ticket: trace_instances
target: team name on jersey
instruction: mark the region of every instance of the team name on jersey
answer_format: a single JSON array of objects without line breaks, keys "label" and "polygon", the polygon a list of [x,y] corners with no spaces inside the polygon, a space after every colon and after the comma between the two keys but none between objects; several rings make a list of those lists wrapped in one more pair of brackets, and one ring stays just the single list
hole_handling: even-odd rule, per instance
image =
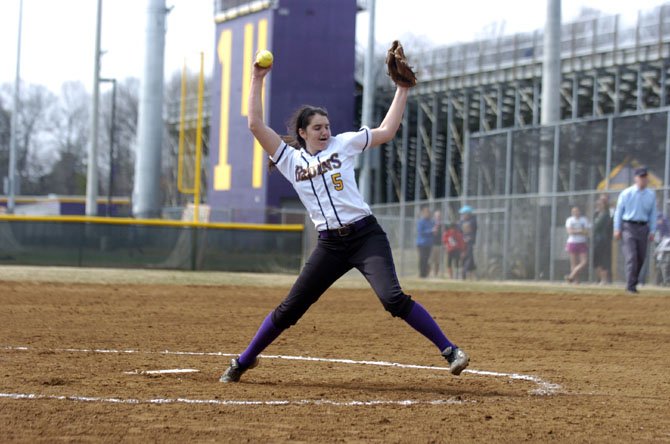
[{"label": "team name on jersey", "polygon": [[323,161],[316,165],[310,166],[306,168],[302,166],[296,166],[295,173],[295,178],[296,182],[308,180],[317,176],[318,175],[322,175],[331,170],[341,168],[341,162],[338,157],[338,153],[333,153],[327,160]]}]

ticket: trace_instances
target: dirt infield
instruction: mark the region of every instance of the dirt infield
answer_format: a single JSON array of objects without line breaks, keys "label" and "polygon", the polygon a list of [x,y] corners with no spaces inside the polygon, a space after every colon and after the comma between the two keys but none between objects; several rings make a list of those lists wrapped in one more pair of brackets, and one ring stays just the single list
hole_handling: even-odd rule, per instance
[{"label": "dirt infield", "polygon": [[[243,349],[266,314],[281,300],[287,288],[282,277],[277,288],[267,285],[231,285],[213,282],[202,285],[119,282],[64,282],[68,279],[0,280],[0,441],[41,442],[63,441],[260,442],[490,442],[543,441],[576,442],[670,441],[670,298],[658,290],[631,297],[616,289],[544,288],[542,292],[501,286],[498,292],[476,284],[465,287],[437,281],[422,291],[420,283],[405,283],[406,291],[428,308],[453,341],[471,353],[471,367],[459,377],[450,376],[435,347],[399,320],[391,318],[364,285],[339,286],[328,291],[306,316],[265,351],[268,356],[237,385],[217,382],[232,355]],[[150,373],[159,370],[183,373]]]}]

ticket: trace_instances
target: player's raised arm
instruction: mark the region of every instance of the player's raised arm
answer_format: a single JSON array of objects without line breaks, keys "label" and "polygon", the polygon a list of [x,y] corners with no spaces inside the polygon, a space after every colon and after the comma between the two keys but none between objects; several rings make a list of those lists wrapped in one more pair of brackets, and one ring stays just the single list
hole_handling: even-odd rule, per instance
[{"label": "player's raised arm", "polygon": [[266,152],[272,156],[280,145],[281,139],[277,133],[264,122],[263,117],[262,89],[264,79],[271,69],[271,66],[263,69],[254,62],[250,90],[248,101],[248,126],[253,135],[258,141]]},{"label": "player's raised arm", "polygon": [[373,147],[386,143],[393,139],[400,125],[407,100],[409,88],[400,86],[398,86],[393,100],[385,117],[378,128],[371,129],[371,141],[370,146]]}]

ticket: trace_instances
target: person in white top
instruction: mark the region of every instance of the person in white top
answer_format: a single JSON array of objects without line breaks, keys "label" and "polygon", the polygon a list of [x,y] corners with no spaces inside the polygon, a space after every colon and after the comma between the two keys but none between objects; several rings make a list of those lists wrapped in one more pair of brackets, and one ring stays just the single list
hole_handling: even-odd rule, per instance
[{"label": "person in white top", "polygon": [[283,139],[263,121],[261,95],[263,80],[272,67],[262,68],[256,64],[253,69],[249,100],[248,124],[251,132],[268,154],[275,167],[290,181],[307,210],[319,234],[317,245],[287,296],[265,319],[245,351],[231,362],[230,366],[219,380],[225,383],[238,382],[243,373],[257,365],[257,356],[285,330],[296,323],[308,309],[335,281],[353,268],[358,269],[368,281],[386,310],[405,321],[434,344],[449,363],[450,372],[457,376],[468,366],[469,358],[465,352],[449,341],[428,311],[401,290],[396,273],[388,238],[360,194],[355,179],[355,156],[372,147],[389,142],[398,130],[410,88],[398,86],[392,104],[378,128],[364,127],[357,131],[332,136],[327,112],[321,108],[303,105],[293,116],[289,129],[292,134],[289,141]]},{"label": "person in white top", "polygon": [[570,258],[570,264],[571,272],[565,276],[566,281],[573,283],[579,283],[579,274],[588,265],[588,235],[590,228],[590,224],[587,218],[581,215],[580,209],[576,206],[571,209],[571,216],[567,218],[565,225],[568,235],[566,246],[566,250],[569,254]]}]

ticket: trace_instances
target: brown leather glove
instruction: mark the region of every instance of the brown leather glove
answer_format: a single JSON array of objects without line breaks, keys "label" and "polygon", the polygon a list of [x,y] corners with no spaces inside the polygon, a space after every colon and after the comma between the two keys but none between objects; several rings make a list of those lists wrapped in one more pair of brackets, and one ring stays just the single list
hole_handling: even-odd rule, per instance
[{"label": "brown leather glove", "polygon": [[388,70],[388,74],[396,85],[406,87],[412,87],[416,85],[417,81],[416,76],[413,70],[409,65],[402,46],[399,41],[395,40],[387,51],[386,62]]}]

